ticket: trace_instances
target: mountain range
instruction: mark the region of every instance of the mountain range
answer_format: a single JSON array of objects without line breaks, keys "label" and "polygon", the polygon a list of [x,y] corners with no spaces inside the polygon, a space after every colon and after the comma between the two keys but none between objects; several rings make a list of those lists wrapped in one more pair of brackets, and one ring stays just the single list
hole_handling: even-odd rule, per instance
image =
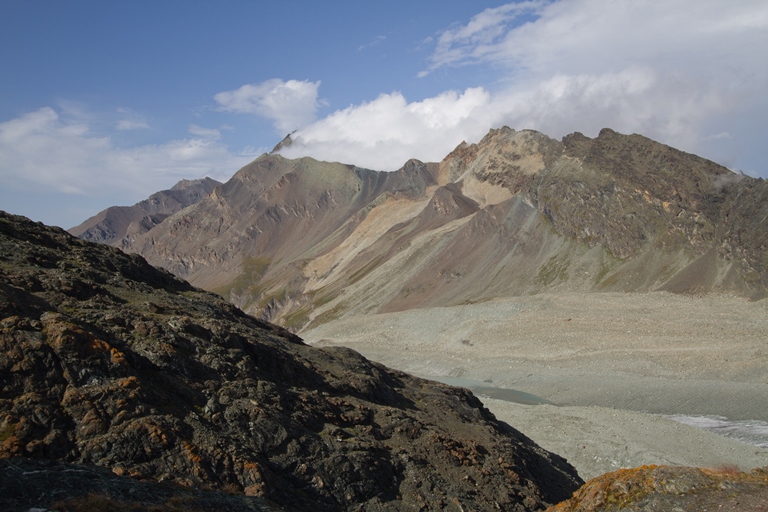
[{"label": "mountain range", "polygon": [[116,230],[104,237],[105,211],[70,231],[81,237],[117,245],[199,286],[218,293],[247,312],[296,330],[348,315],[454,305],[546,291],[598,291],[702,293],[720,291],[761,299],[768,289],[768,183],[739,174],[717,164],[638,135],[626,135],[604,128],[595,139],[575,132],[558,141],[532,130],[493,129],[477,144],[462,143],[439,163],[407,162],[399,171],[388,173],[305,158],[290,160],[275,152],[263,155],[187,208],[162,211],[147,221],[145,206],[130,223],[142,229]]}]

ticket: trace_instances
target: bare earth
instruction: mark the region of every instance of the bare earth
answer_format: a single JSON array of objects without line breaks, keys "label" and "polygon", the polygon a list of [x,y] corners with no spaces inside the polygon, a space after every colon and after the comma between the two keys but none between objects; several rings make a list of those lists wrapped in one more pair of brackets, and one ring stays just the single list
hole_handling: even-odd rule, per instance
[{"label": "bare earth", "polygon": [[[619,468],[655,463],[712,467],[735,464],[745,470],[768,465],[768,449],[746,444],[659,416],[672,414],[720,416],[733,420],[768,420],[768,300],[750,302],[738,297],[715,295],[692,297],[665,293],[631,294],[548,294],[509,298],[459,306],[346,318],[300,333],[308,343],[324,346],[342,345],[354,348],[369,358],[411,373],[473,388],[497,417],[517,428],[545,448],[566,457],[585,479]],[[521,400],[511,389],[534,395],[557,405],[522,405],[508,400]]]}]

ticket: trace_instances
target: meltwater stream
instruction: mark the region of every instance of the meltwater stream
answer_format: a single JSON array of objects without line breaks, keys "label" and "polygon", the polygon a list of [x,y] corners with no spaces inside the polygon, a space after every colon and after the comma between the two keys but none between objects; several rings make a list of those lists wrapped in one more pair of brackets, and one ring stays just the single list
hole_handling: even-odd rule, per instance
[{"label": "meltwater stream", "polygon": [[768,448],[768,422],[756,420],[740,420],[736,421],[720,416],[697,416],[675,415],[665,415],[665,417],[681,423],[703,429],[741,442],[764,448]]},{"label": "meltwater stream", "polygon": [[[757,420],[733,420],[720,416],[663,415],[660,416],[691,426],[712,432],[740,442],[763,448],[768,448],[768,422]],[[447,377],[424,376],[426,378],[450,385],[464,387],[469,389],[478,396],[528,405],[554,404],[552,402],[532,394],[512,389],[492,386],[487,383],[461,377]]]}]

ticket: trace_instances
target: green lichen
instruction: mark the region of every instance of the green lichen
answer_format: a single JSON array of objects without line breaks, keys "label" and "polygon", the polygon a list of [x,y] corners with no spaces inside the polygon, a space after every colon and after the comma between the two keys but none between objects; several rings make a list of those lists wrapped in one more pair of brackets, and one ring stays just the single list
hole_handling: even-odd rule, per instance
[{"label": "green lichen", "polygon": [[16,423],[7,423],[4,427],[0,428],[0,443],[4,442],[15,434]]}]

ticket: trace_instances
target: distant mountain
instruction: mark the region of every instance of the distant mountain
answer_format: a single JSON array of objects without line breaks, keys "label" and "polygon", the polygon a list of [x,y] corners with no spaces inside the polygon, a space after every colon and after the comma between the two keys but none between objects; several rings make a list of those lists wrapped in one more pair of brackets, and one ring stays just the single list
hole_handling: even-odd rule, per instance
[{"label": "distant mountain", "polygon": [[304,158],[290,161],[277,154],[262,155],[207,197],[125,244],[126,250],[143,254],[150,262],[220,294],[247,311],[294,329],[350,314],[449,305],[543,291],[667,291],[683,293],[730,292],[756,298],[765,296],[768,289],[768,183],[740,175],[712,162],[636,135],[624,135],[605,128],[594,140],[576,132],[557,141],[535,131],[504,128],[491,131],[479,144],[461,144],[439,164],[410,161],[396,173],[385,173]]},{"label": "distant mountain", "polygon": [[206,196],[217,186],[222,184],[210,178],[205,178],[196,180],[182,180],[170,189],[152,194],[149,198],[129,207],[115,206],[107,209],[90,218],[81,224],[68,230],[73,235],[85,240],[121,247],[129,244],[135,237],[148,231],[174,213],[186,207],[199,201]]},{"label": "distant mountain", "polygon": [[[0,460],[0,502],[4,510],[48,509],[58,500],[57,510],[374,510],[539,510],[569,497],[582,482],[571,466],[496,418],[467,390],[419,379],[370,361],[348,348],[312,348],[284,329],[252,318],[222,299],[150,266],[143,258],[72,237],[63,231],[0,212]],[[200,490],[221,491],[241,496],[232,498]],[[118,478],[92,466],[110,469]],[[133,486],[126,476],[143,481]],[[155,487],[145,481],[164,482]]]}]

